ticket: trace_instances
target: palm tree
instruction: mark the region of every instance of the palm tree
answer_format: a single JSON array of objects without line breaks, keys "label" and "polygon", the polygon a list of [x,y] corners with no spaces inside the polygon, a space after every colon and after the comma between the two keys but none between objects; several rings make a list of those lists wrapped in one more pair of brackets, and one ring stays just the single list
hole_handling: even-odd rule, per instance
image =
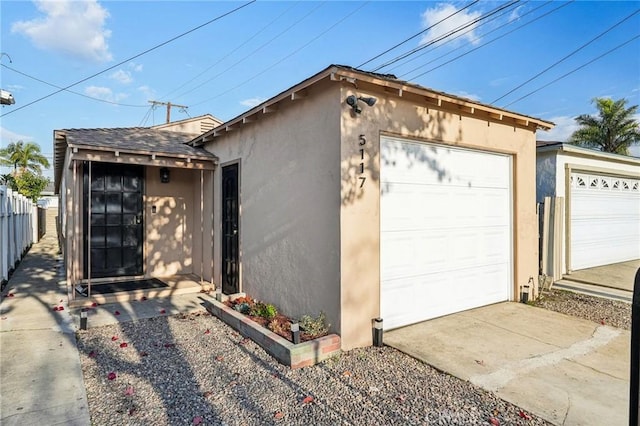
[{"label": "palm tree", "polygon": [[615,101],[608,98],[597,98],[593,100],[598,110],[597,116],[583,114],[574,119],[581,127],[570,136],[569,143],[590,148],[595,148],[605,152],[629,155],[629,147],[633,144],[640,142],[640,126],[634,117],[638,109],[637,105],[626,108],[627,100],[623,98]]},{"label": "palm tree", "polygon": [[42,167],[49,168],[49,163],[46,157],[42,155],[40,146],[32,142],[25,143],[21,141],[11,143],[5,148],[0,150],[0,160],[4,165],[13,166],[15,175],[20,171],[30,170],[40,175],[42,171]]}]

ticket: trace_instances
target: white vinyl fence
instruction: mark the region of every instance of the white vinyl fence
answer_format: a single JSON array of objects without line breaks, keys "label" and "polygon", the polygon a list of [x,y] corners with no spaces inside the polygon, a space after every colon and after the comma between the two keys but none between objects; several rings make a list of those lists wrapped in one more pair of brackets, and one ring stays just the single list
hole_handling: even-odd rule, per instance
[{"label": "white vinyl fence", "polygon": [[31,200],[24,196],[4,186],[0,185],[0,283],[4,284],[8,279],[10,274],[37,237],[37,209],[35,209]]}]

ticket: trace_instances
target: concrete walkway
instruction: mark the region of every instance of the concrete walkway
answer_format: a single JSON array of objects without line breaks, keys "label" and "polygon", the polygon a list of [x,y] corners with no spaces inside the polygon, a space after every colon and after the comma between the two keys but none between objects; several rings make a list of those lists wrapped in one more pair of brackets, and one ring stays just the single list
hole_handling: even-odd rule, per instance
[{"label": "concrete walkway", "polygon": [[[20,264],[3,292],[0,307],[0,392],[2,396],[0,406],[0,423],[4,426],[45,424],[90,425],[89,411],[72,321],[66,302],[66,289],[58,270],[61,264],[58,260],[56,237],[46,236],[38,243],[33,245],[30,251]],[[58,306],[63,306],[64,311],[53,311]]]},{"label": "concrete walkway", "polygon": [[[70,310],[67,304],[68,297],[61,262],[57,253],[57,239],[52,236],[46,236],[39,242],[34,244],[17,269],[2,294],[0,305],[0,424],[4,426],[15,425],[57,424],[86,426],[90,424],[90,417],[75,334],[79,327],[80,319],[80,309]],[[88,327],[95,327],[153,317],[203,310],[203,301],[212,298],[204,293],[174,295],[165,299],[154,299],[101,305],[88,311]],[[53,310],[60,307],[65,310]]]},{"label": "concrete walkway", "polygon": [[636,272],[640,267],[640,259],[629,261],[574,271],[570,274],[563,276],[563,280],[611,288],[631,292],[633,292],[634,281]]},{"label": "concrete walkway", "polygon": [[557,425],[628,425],[629,371],[630,335],[628,331],[600,325],[589,321],[518,303],[501,303],[439,318],[385,333],[384,343],[400,350],[441,370],[493,392],[498,396]]}]

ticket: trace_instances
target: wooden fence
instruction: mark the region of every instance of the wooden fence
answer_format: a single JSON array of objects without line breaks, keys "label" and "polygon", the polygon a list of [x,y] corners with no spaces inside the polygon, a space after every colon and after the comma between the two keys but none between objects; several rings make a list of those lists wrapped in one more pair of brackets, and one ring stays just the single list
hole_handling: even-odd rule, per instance
[{"label": "wooden fence", "polygon": [[34,241],[38,240],[38,234],[37,217],[38,219],[37,207],[26,197],[4,186],[0,185],[0,284],[4,285],[15,268]]}]

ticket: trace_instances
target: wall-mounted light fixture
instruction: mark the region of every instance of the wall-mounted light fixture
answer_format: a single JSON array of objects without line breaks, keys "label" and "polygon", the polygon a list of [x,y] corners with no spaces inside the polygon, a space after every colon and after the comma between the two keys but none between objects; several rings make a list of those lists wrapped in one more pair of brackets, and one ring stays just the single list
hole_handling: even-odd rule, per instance
[{"label": "wall-mounted light fixture", "polygon": [[170,181],[170,171],[168,168],[164,167],[160,169],[160,179],[161,183],[169,183]]},{"label": "wall-mounted light fixture", "polygon": [[356,114],[361,114],[362,110],[359,105],[358,101],[361,101],[371,107],[378,101],[375,97],[366,97],[351,95],[346,98],[346,103],[351,106],[353,110]]}]

